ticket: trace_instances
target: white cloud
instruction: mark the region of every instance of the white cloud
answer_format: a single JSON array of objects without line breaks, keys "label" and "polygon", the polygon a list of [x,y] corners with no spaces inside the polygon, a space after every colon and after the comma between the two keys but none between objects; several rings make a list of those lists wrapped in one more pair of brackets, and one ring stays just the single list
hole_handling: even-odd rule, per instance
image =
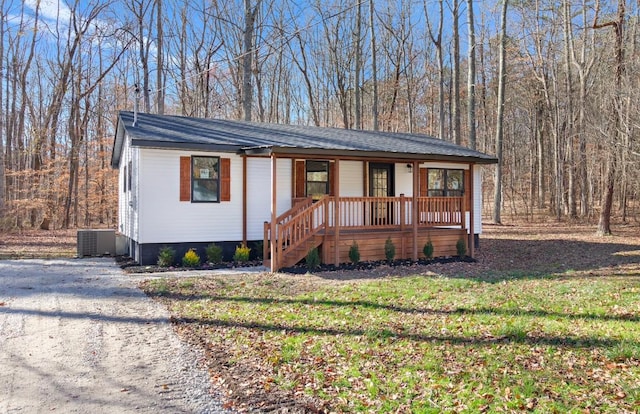
[{"label": "white cloud", "polygon": [[[58,20],[65,22],[69,21],[71,14],[69,7],[65,3],[58,0],[40,0],[39,10],[39,14],[42,19],[53,21]],[[34,14],[36,9],[38,0],[24,0],[24,3]]]}]

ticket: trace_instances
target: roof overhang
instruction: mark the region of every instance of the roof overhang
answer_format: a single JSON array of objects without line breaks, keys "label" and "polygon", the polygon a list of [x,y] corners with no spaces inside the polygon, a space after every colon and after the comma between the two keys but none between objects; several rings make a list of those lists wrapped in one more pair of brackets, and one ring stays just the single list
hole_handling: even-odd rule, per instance
[{"label": "roof overhang", "polygon": [[122,121],[119,116],[116,125],[116,133],[114,137],[114,143],[112,155],[111,160],[111,167],[115,169],[119,168],[120,162],[121,157],[125,139],[126,132]]},{"label": "roof overhang", "polygon": [[363,151],[336,149],[303,148],[289,147],[254,147],[252,148],[243,148],[241,151],[248,155],[261,156],[269,156],[274,155],[289,158],[297,156],[317,156],[329,158],[358,158],[387,159],[392,160],[397,159],[405,161],[410,160],[421,161],[428,160],[462,162],[472,162],[478,164],[496,164],[499,159],[492,157],[480,157],[433,154],[425,154],[405,153],[381,151]]},{"label": "roof overhang", "polygon": [[240,152],[241,147],[234,145],[227,145],[190,142],[192,143],[176,142],[160,141],[132,138],[131,145],[135,147],[166,149],[186,150],[205,151],[234,152]]}]

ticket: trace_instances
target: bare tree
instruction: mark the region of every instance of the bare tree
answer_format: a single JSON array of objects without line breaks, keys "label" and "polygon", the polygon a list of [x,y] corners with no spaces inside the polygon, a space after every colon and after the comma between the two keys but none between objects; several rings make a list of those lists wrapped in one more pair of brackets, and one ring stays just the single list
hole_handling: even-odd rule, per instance
[{"label": "bare tree", "polygon": [[156,94],[157,92],[156,100],[157,114],[164,114],[165,108],[164,109],[165,104],[164,66],[163,58],[164,50],[163,15],[162,0],[156,0],[156,6],[157,10],[156,17],[156,39],[157,37],[156,46],[156,62],[157,66],[156,71]]},{"label": "bare tree", "polygon": [[377,60],[376,34],[375,32],[374,21],[375,9],[373,0],[369,0],[369,25],[370,31],[371,53],[372,90],[372,114],[373,128],[374,132],[379,130],[378,110],[378,95]]},{"label": "bare tree", "polygon": [[452,0],[452,7],[453,21],[452,25],[453,35],[452,45],[453,49],[452,54],[452,95],[451,99],[452,115],[452,124],[453,142],[459,145],[461,144],[461,139],[460,88],[460,45],[459,24],[460,0]]},{"label": "bare tree", "polygon": [[151,45],[153,38],[150,32],[150,28],[153,22],[156,4],[156,0],[127,0],[126,6],[133,16],[135,21],[131,23],[132,29],[131,33],[137,44],[139,62],[141,66],[142,77],[141,86],[144,106],[143,110],[146,112],[151,112],[151,100],[150,96],[151,88],[151,79],[149,62]]},{"label": "bare tree", "polygon": [[[3,108],[3,93],[4,87],[0,84],[0,216],[4,217],[4,214],[6,206],[6,175],[5,152],[5,148],[4,144],[5,138],[5,133],[4,124],[5,114]],[[5,8],[5,0],[1,0],[0,3],[0,75],[4,76],[5,74],[4,60],[5,52],[4,48],[5,34],[5,21],[6,17]]]},{"label": "bare tree", "polygon": [[468,93],[467,111],[468,119],[469,141],[469,147],[474,150],[476,149],[476,112],[475,114],[476,98],[475,86],[476,80],[476,52],[475,29],[473,6],[473,0],[467,0],[468,34],[469,41],[468,48],[468,81],[467,85]]},{"label": "bare tree", "polygon": [[499,57],[498,91],[497,104],[496,139],[496,154],[498,161],[495,171],[494,205],[493,212],[493,221],[497,224],[501,223],[502,186],[503,137],[504,101],[505,91],[506,69],[506,63],[505,59],[506,49],[507,15],[508,0],[504,0],[502,7],[500,36]]},{"label": "bare tree", "polygon": [[621,108],[622,78],[624,71],[624,30],[625,10],[626,4],[625,0],[618,0],[617,20],[601,23],[598,22],[600,5],[600,1],[596,0],[596,9],[594,17],[593,28],[598,29],[606,27],[613,27],[615,35],[615,71],[614,76],[615,94],[611,103],[611,112],[612,124],[610,130],[611,138],[606,156],[606,160],[604,190],[604,197],[602,203],[597,230],[598,235],[611,235],[611,213],[612,209],[616,170],[615,147],[621,140],[621,123],[622,125]]},{"label": "bare tree", "polygon": [[[595,62],[595,32],[589,29],[587,21],[587,15],[588,5],[583,0],[581,13],[583,29],[582,28],[583,37],[580,42],[579,50],[577,53],[572,37],[570,40],[571,62],[577,71],[579,82],[578,105],[578,116],[576,126],[576,134],[579,141],[577,171],[578,178],[580,185],[580,216],[585,217],[589,215],[589,194],[590,196],[587,168],[587,149],[586,126],[586,113],[588,81],[591,76],[591,72]],[[587,58],[587,49],[588,45],[592,50],[591,55]],[[592,33],[587,36],[587,32]]]},{"label": "bare tree", "polygon": [[564,124],[564,137],[566,140],[566,160],[568,180],[567,199],[568,210],[567,213],[570,218],[576,218],[577,214],[576,189],[574,158],[574,143],[575,139],[574,130],[574,92],[573,88],[574,84],[571,60],[571,44],[573,40],[572,31],[572,25],[571,21],[573,17],[570,5],[568,1],[564,0],[563,9],[564,53],[565,79],[566,91],[566,114]]},{"label": "bare tree", "polygon": [[[309,67],[307,55],[306,40],[303,39],[299,29],[296,29],[295,39],[297,40],[298,46],[297,51],[291,50],[292,59],[298,68],[303,78],[307,95],[309,102],[309,108],[313,122],[315,126],[321,126],[315,88],[312,82],[312,74]],[[293,49],[293,48],[290,43],[290,48]]]},{"label": "bare tree", "polygon": [[355,56],[354,79],[354,119],[355,117],[354,126],[355,129],[362,129],[362,112],[361,89],[360,85],[361,85],[360,77],[362,69],[362,49],[361,45],[362,29],[362,2],[358,1],[356,8],[356,24],[354,32],[354,46],[355,48],[354,52]]},{"label": "bare tree", "polygon": [[244,0],[244,10],[245,16],[244,20],[243,43],[242,66],[242,75],[243,81],[242,96],[244,120],[248,121],[252,121],[252,110],[253,92],[252,79],[254,44],[254,34],[256,18],[261,0],[257,0],[253,5],[251,0]]},{"label": "bare tree", "polygon": [[445,139],[445,72],[443,50],[443,33],[444,11],[444,0],[438,0],[439,10],[439,15],[438,26],[436,30],[436,34],[433,33],[426,1],[424,3],[425,12],[429,36],[436,49],[438,65],[438,74],[439,78],[438,87],[438,105],[439,127],[439,139]]}]

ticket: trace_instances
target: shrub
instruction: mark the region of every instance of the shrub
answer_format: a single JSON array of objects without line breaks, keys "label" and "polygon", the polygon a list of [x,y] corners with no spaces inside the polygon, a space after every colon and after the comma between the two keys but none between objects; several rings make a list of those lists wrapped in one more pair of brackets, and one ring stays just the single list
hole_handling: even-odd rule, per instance
[{"label": "shrub", "polygon": [[254,250],[256,259],[261,260],[263,259],[264,244],[263,241],[258,241],[254,243]]},{"label": "shrub", "polygon": [[223,251],[221,247],[213,243],[210,243],[205,249],[206,256],[208,261],[212,263],[218,263],[222,262],[223,258]]},{"label": "shrub", "polygon": [[434,248],[433,244],[431,240],[427,240],[429,241],[424,245],[423,250],[423,252],[426,258],[428,259],[432,259],[433,257],[434,252]]},{"label": "shrub", "polygon": [[321,262],[319,254],[318,249],[314,247],[307,253],[306,260],[306,264],[308,271],[312,271],[316,269],[320,266]]},{"label": "shrub", "polygon": [[249,259],[251,248],[248,247],[244,245],[240,246],[237,246],[233,257],[234,261],[241,263],[246,262],[249,260]]},{"label": "shrub", "polygon": [[175,250],[167,246],[163,246],[159,251],[157,264],[161,267],[168,267],[173,265],[175,256]]},{"label": "shrub", "polygon": [[457,241],[456,246],[457,255],[460,257],[464,257],[466,254],[466,244],[465,240],[461,238]]},{"label": "shrub", "polygon": [[185,254],[182,259],[182,262],[183,266],[188,267],[196,267],[200,265],[200,256],[196,253],[194,249],[189,249]]},{"label": "shrub", "polygon": [[385,256],[387,260],[388,261],[392,261],[394,258],[396,253],[395,246],[393,242],[389,236],[385,242],[384,252],[385,250]]},{"label": "shrub", "polygon": [[355,239],[350,247],[348,255],[352,263],[357,264],[360,260],[360,256],[359,247]]}]

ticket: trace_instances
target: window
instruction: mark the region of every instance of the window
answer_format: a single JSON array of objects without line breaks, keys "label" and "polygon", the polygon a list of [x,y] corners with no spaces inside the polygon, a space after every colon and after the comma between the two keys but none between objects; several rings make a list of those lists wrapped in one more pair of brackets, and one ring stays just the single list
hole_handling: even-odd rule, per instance
[{"label": "window", "polygon": [[458,197],[463,195],[464,191],[464,171],[455,169],[428,169],[428,196],[433,196]]},{"label": "window", "polygon": [[224,202],[231,201],[231,158],[225,158],[206,156],[181,156],[179,159],[179,201],[184,202]]},{"label": "window", "polygon": [[128,164],[128,170],[127,177],[128,183],[127,190],[130,191],[132,190],[132,161],[129,161]]},{"label": "window", "polygon": [[311,197],[318,200],[321,196],[329,194],[330,190],[329,185],[329,161],[309,161],[306,162],[306,193],[307,197]]},{"label": "window", "polygon": [[196,202],[219,202],[219,157],[192,156],[191,161],[191,177],[192,181],[191,190],[191,201]]}]

